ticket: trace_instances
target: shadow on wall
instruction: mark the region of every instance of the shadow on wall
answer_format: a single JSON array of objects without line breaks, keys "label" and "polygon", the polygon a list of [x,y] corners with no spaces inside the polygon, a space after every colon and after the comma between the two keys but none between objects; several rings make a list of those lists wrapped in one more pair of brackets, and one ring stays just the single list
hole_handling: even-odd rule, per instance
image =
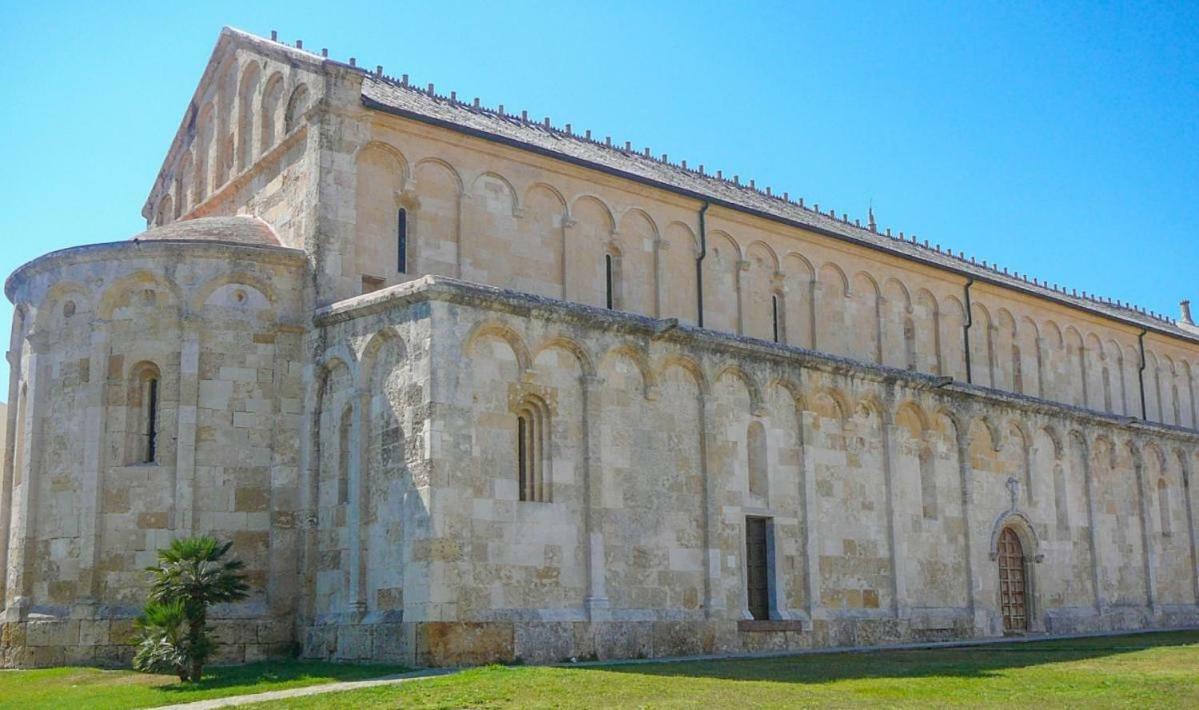
[{"label": "shadow on wall", "polygon": [[885,650],[707,661],[637,663],[578,667],[583,670],[656,676],[680,676],[732,680],[814,684],[856,679],[942,677],[979,678],[993,675],[1002,670],[1105,657],[1164,647],[1199,644],[1199,631],[1188,631],[1071,639],[1040,642],[995,644],[949,648],[909,650]]}]

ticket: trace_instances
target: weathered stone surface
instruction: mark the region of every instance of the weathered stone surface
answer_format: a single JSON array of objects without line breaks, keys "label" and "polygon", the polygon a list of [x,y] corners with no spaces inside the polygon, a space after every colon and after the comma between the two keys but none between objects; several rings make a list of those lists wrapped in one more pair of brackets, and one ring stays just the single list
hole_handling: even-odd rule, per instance
[{"label": "weathered stone surface", "polygon": [[[152,228],[135,240],[56,251],[19,268],[7,284],[17,314],[12,331],[12,455],[3,456],[3,617],[0,664],[126,663],[155,552],[177,536],[201,532],[232,541],[251,587],[248,600],[212,611],[222,663],[280,655],[441,665],[742,652],[1001,635],[999,539],[1009,529],[1021,548],[1009,558],[1027,574],[1027,630],[1061,633],[1199,624],[1195,471],[1199,469],[1199,330],[1084,298],[1062,295],[708,176],[440,99],[285,46],[225,31],[183,132],[173,144],[143,212]],[[541,145],[548,155],[458,131],[464,125]],[[751,603],[749,549],[761,556],[765,591]],[[438,126],[395,116],[393,109],[437,114]],[[698,195],[714,196],[700,236]],[[601,177],[579,160],[621,170]]]}]

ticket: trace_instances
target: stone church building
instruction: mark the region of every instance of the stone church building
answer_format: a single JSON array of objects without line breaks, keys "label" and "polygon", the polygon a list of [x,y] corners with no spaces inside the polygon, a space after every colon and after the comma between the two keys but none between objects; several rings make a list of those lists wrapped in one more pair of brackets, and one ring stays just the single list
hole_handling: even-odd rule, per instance
[{"label": "stone church building", "polygon": [[5,666],[124,662],[156,550],[176,536],[205,533],[229,540],[248,567],[252,596],[215,614],[223,661],[299,653],[306,657],[439,664],[662,656],[1199,625],[1194,475],[1199,466],[1199,333],[1185,311],[1178,321],[1018,275],[749,182],[502,106],[492,107],[303,48],[224,29],[143,208],[147,232],[47,254],[17,269],[5,286],[16,311],[8,357],[12,370],[0,496],[4,611],[0,648]]}]

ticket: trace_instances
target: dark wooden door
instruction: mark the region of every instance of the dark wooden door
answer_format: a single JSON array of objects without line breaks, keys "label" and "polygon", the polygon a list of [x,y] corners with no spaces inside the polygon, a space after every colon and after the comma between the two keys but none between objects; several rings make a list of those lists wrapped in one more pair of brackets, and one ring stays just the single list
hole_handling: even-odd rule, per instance
[{"label": "dark wooden door", "polygon": [[1002,531],[998,546],[1000,600],[1005,632],[1022,632],[1027,630],[1027,597],[1026,574],[1022,547],[1018,537],[1009,527]]},{"label": "dark wooden door", "polygon": [[749,611],[755,620],[769,620],[769,589],[767,543],[767,521],[763,518],[748,517],[746,521],[747,567],[747,586]]}]

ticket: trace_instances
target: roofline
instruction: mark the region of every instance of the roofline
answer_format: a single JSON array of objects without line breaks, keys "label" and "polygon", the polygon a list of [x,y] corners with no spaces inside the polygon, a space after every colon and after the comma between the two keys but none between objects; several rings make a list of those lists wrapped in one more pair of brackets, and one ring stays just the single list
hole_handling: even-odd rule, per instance
[{"label": "roofline", "polygon": [[117,252],[128,249],[159,251],[180,247],[200,249],[245,251],[284,261],[289,260],[307,263],[305,251],[280,245],[251,244],[213,239],[155,239],[139,240],[126,240],[83,245],[56,250],[37,257],[21,265],[8,276],[4,283],[4,294],[15,306],[14,293],[18,283],[52,262],[67,256],[82,257],[80,261],[92,261],[102,258],[106,252]]},{"label": "roofline", "polygon": [[[661,181],[548,149],[526,142],[381,103],[364,95],[361,100],[366,108],[375,110],[516,148],[561,161],[632,181],[695,200],[818,234],[875,251],[882,251],[905,260],[957,275],[961,277],[1019,292],[1094,315],[1106,320],[1111,320],[1173,338],[1199,344],[1199,335],[1190,336],[1168,330],[1149,323],[1108,313],[1022,284],[1017,281],[998,278],[984,271],[959,268],[875,244],[846,233],[784,217],[724,199],[707,195]],[[365,74],[370,73],[358,67],[353,68]]]}]

